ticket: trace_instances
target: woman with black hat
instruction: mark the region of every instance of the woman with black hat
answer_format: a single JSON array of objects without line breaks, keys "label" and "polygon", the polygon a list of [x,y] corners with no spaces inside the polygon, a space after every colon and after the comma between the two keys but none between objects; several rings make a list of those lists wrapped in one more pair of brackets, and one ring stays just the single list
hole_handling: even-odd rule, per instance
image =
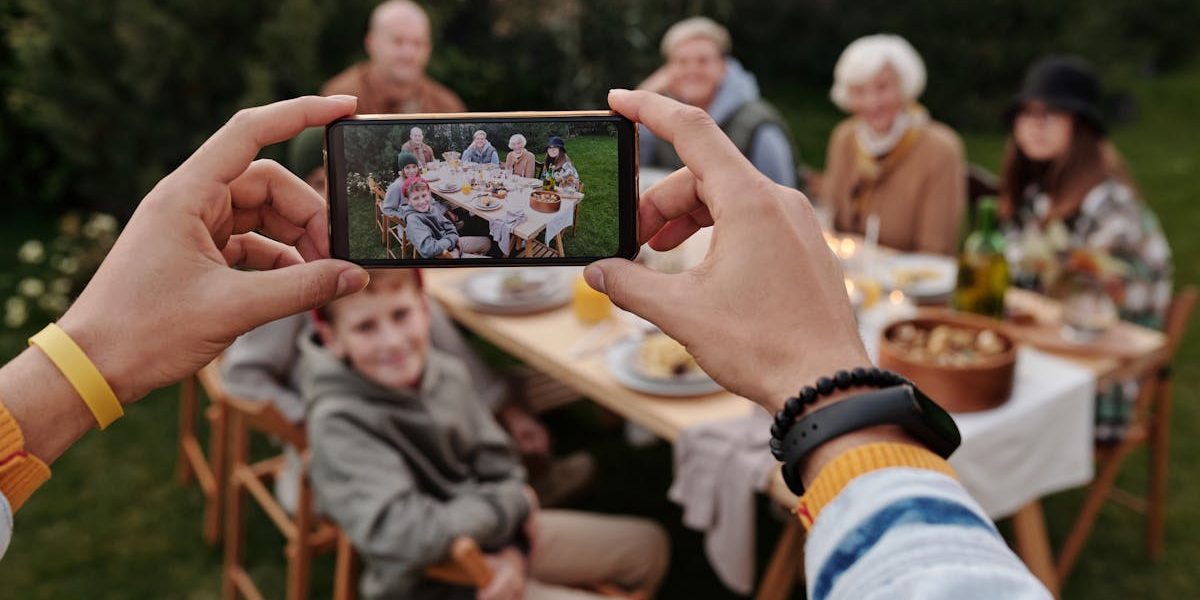
[{"label": "woman with black hat", "polygon": [[[1007,116],[1011,133],[1004,164],[1000,199],[1002,216],[1007,220],[1010,254],[1018,285],[1048,289],[1077,287],[1080,277],[1111,299],[1121,318],[1160,329],[1172,295],[1172,264],[1170,248],[1154,213],[1142,202],[1115,147],[1108,141],[1101,107],[1101,83],[1088,63],[1075,57],[1050,56],[1033,64]],[[1128,405],[1122,398],[1133,399],[1137,386],[1117,384],[1099,394],[1097,437],[1103,439],[1119,439]]]},{"label": "woman with black hat", "polygon": [[1123,318],[1159,328],[1171,295],[1171,253],[1165,237],[1152,211],[1141,201],[1118,152],[1108,139],[1100,105],[1101,83],[1087,63],[1075,57],[1047,57],[1032,66],[1007,118],[1011,131],[1001,185],[1001,212],[1014,230],[1045,230],[1062,225],[1067,231],[1065,252],[1078,249],[1104,252],[1128,266],[1114,298]]},{"label": "woman with black hat", "polygon": [[548,141],[545,164],[540,178],[545,179],[547,170],[559,185],[568,186],[574,183],[574,187],[579,188],[579,174],[567,153],[564,140],[558,136],[552,136]]}]

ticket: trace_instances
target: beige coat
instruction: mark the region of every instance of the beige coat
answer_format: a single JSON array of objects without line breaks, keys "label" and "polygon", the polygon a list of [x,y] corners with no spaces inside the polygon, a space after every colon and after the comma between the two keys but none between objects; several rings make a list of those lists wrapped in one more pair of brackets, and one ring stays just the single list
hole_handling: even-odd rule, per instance
[{"label": "beige coat", "polygon": [[403,98],[390,95],[385,86],[375,80],[369,68],[369,63],[364,61],[351,66],[325,83],[321,90],[321,95],[346,94],[358,96],[357,114],[385,114],[465,112],[465,106],[460,98],[453,92],[424,75],[409,91],[409,95]]},{"label": "beige coat", "polygon": [[511,169],[514,174],[520,176],[530,178],[534,177],[535,165],[535,159],[532,153],[526,150],[518,160],[513,152],[509,152],[505,160],[504,169]]},{"label": "beige coat", "polygon": [[966,206],[966,174],[964,150],[961,141],[955,132],[941,123],[929,121],[905,152],[882,170],[872,189],[865,193],[861,209],[854,193],[856,186],[871,186],[859,172],[858,148],[854,133],[855,121],[851,118],[840,123],[832,134],[826,159],[826,167],[819,192],[820,199],[834,210],[834,224],[838,231],[865,234],[866,215],[878,214],[880,218],[880,244],[903,251],[916,251],[952,255],[956,253]]}]

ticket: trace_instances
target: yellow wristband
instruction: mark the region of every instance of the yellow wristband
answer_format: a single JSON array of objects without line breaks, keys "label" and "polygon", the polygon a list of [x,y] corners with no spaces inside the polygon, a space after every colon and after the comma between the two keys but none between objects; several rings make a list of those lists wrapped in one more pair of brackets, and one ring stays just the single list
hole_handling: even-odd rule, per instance
[{"label": "yellow wristband", "polygon": [[102,430],[123,415],[123,410],[114,392],[95,365],[69,335],[55,323],[50,323],[41,331],[29,339],[29,344],[38,346],[59,369],[88,406]]}]

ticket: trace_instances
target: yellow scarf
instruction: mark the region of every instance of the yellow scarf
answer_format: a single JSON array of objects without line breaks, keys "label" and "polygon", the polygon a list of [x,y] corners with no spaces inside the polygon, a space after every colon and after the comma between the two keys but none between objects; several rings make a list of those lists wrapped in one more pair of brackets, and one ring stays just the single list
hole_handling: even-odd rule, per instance
[{"label": "yellow scarf", "polygon": [[858,230],[862,227],[869,210],[869,204],[877,185],[892,172],[897,164],[907,156],[924,133],[925,125],[928,121],[924,108],[915,104],[906,109],[913,118],[913,124],[903,135],[890,152],[881,157],[877,157],[866,151],[855,136],[856,166],[856,180],[851,189],[853,226]]}]

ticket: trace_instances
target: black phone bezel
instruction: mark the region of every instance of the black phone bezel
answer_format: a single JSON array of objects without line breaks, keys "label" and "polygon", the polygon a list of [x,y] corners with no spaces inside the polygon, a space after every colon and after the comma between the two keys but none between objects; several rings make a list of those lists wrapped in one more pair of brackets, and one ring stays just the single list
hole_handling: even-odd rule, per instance
[{"label": "black phone bezel", "polygon": [[[584,265],[607,258],[636,258],[639,248],[637,215],[638,191],[638,128],[633,122],[614,112],[597,112],[593,113],[501,113],[409,116],[401,115],[347,117],[330,123],[325,130],[325,155],[331,256],[370,268],[468,267],[501,266],[561,266]],[[356,259],[349,256],[348,204],[345,189],[345,163],[330,158],[344,156],[342,146],[343,135],[334,135],[339,128],[363,126],[426,125],[462,121],[482,123],[543,122],[549,121],[572,122],[610,121],[616,125],[618,146],[618,251],[611,256],[577,257],[531,257],[432,259]]]}]

